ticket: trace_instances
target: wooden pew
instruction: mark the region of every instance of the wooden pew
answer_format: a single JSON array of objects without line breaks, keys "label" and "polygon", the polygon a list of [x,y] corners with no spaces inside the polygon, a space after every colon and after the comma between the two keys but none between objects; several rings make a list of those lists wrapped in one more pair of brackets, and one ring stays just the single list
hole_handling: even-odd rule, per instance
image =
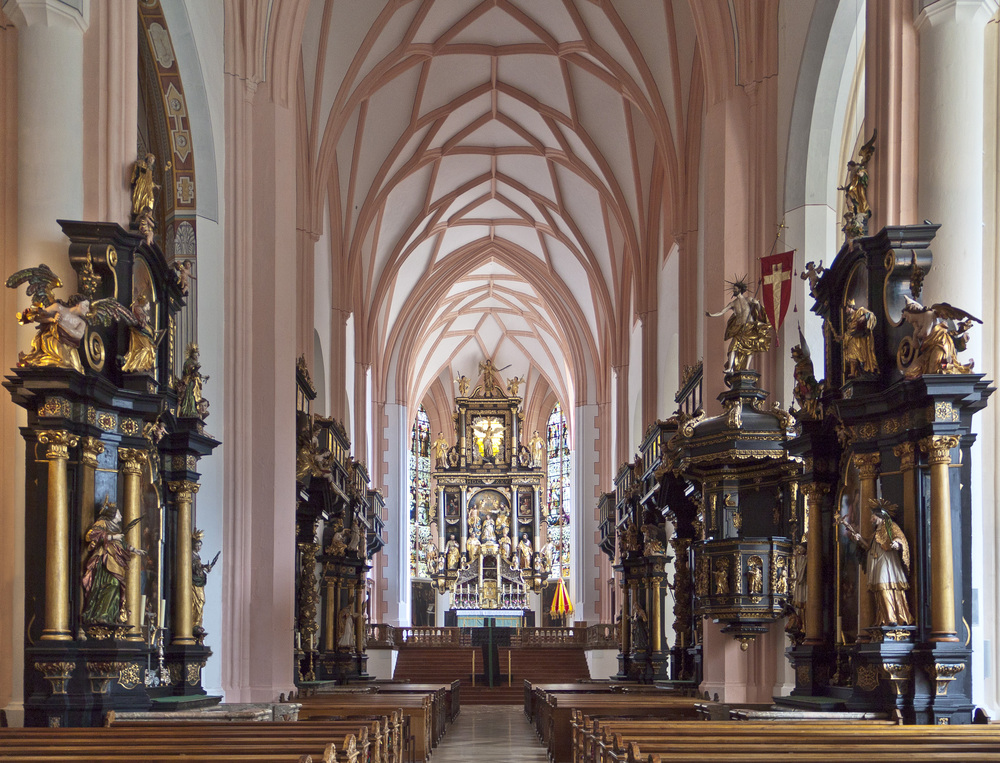
[{"label": "wooden pew", "polygon": [[568,694],[546,693],[545,704],[540,710],[543,735],[542,739],[553,763],[569,763],[573,758],[572,714],[575,709],[589,715],[618,715],[679,720],[684,719],[695,719],[697,715],[695,705],[698,700],[661,691],[626,694],[613,693],[599,694]]},{"label": "wooden pew", "polygon": [[574,760],[605,763],[648,763],[652,760],[687,761],[759,761],[783,758],[799,761],[842,759],[929,761],[1000,760],[1000,731],[986,726],[901,726],[887,721],[882,724],[783,722],[689,722],[584,718],[577,715]]},{"label": "wooden pew", "polygon": [[405,693],[386,696],[376,694],[345,694],[329,693],[300,698],[301,706],[299,713],[300,721],[333,716],[347,716],[365,713],[387,712],[398,709],[409,719],[411,740],[414,760],[422,761],[426,760],[436,742],[433,732],[432,696],[424,693],[410,695]]}]

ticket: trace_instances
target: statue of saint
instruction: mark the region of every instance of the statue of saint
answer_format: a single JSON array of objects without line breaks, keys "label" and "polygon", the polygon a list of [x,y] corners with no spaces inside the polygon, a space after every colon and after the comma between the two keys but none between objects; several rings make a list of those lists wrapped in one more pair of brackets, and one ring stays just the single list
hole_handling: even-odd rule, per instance
[{"label": "statue of saint", "polygon": [[877,360],[875,356],[873,331],[877,323],[875,313],[862,306],[858,306],[852,298],[846,304],[844,310],[844,329],[842,337],[834,334],[834,338],[842,342],[846,378],[855,378],[864,373],[878,374],[879,370]]},{"label": "statue of saint", "polygon": [[487,516],[483,523],[483,527],[481,537],[483,543],[496,543],[495,524],[494,520],[491,516]]},{"label": "statue of saint", "polygon": [[510,537],[508,528],[505,526],[503,529],[503,533],[499,541],[499,550],[501,558],[510,564],[511,559],[512,545],[512,541]]},{"label": "statue of saint", "polygon": [[839,519],[852,539],[866,552],[866,565],[869,590],[874,597],[876,608],[876,626],[910,625],[914,622],[905,596],[909,586],[907,575],[909,564],[909,548],[904,534],[890,516],[897,508],[885,499],[876,499],[871,502],[871,518],[873,534],[869,540],[865,538],[843,518]]},{"label": "statue of saint", "polygon": [[431,572],[437,571],[438,567],[438,562],[440,554],[436,542],[433,540],[426,542],[425,551],[426,568]]},{"label": "statue of saint", "polygon": [[479,538],[474,535],[470,535],[466,541],[467,555],[469,564],[474,563],[479,556],[480,555],[481,545]]},{"label": "statue of saint", "polygon": [[130,182],[132,189],[132,216],[137,219],[144,214],[152,211],[154,206],[154,191],[160,186],[154,182],[153,171],[156,159],[153,154],[147,153],[144,158],[140,158],[134,163]]},{"label": "statue of saint", "polygon": [[769,350],[771,339],[771,327],[761,304],[755,297],[749,296],[746,282],[742,278],[731,282],[732,298],[725,308],[716,313],[705,312],[707,317],[720,317],[728,311],[732,313],[727,322],[725,336],[730,342],[727,352],[727,359],[724,369],[726,375],[746,370],[751,356]]},{"label": "statue of saint", "polygon": [[534,430],[532,438],[528,442],[528,446],[531,456],[531,466],[534,468],[540,468],[544,465],[546,447],[544,438],[540,436],[538,430]]},{"label": "statue of saint", "polygon": [[[902,314],[903,319],[913,327],[912,337],[903,340],[913,351],[913,359],[905,367],[900,361],[900,366],[906,378],[917,378],[926,374],[967,374],[972,372],[974,362],[962,365],[958,360],[958,352],[965,350],[968,340],[967,330],[975,323],[983,324],[981,320],[964,311],[947,303],[938,303],[927,307],[906,296],[906,302]],[[956,329],[951,329],[945,321],[958,321]]]},{"label": "statue of saint", "polygon": [[331,537],[330,543],[327,549],[327,553],[337,557],[341,557],[345,556],[347,548],[347,543],[349,536],[349,531],[343,527],[342,519],[336,518],[334,521],[334,531]]},{"label": "statue of saint", "polygon": [[355,638],[354,615],[350,607],[345,607],[340,610],[339,617],[339,626],[340,636],[337,643],[339,649],[349,651],[354,649],[356,640]]},{"label": "statue of saint", "polygon": [[643,556],[662,556],[666,554],[664,544],[659,539],[658,528],[653,524],[649,523],[644,525],[642,529],[643,535]]},{"label": "statue of saint", "polygon": [[532,570],[531,562],[533,549],[527,533],[522,533],[521,537],[517,546],[517,552],[519,567],[524,570]]},{"label": "statue of saint", "polygon": [[804,542],[796,545],[793,554],[793,562],[794,578],[792,594],[792,603],[795,610],[801,614],[804,610],[805,605],[808,597],[807,566],[808,562],[806,544]]},{"label": "statue of saint", "polygon": [[207,414],[207,404],[202,395],[203,383],[210,378],[201,374],[200,353],[197,343],[190,343],[187,349],[187,356],[184,363],[181,377],[177,382],[177,389],[178,399],[177,414],[178,418],[205,418]]},{"label": "statue of saint", "polygon": [[435,465],[437,469],[444,469],[447,465],[446,458],[448,447],[447,441],[444,437],[443,432],[439,432],[437,438],[432,442],[431,446],[435,459]]},{"label": "statue of saint", "polygon": [[116,627],[128,621],[129,614],[126,599],[122,594],[126,573],[133,555],[146,553],[125,543],[124,539],[126,531],[121,528],[122,516],[120,510],[106,497],[97,518],[85,534],[86,548],[82,581],[83,603],[81,618],[84,623]]},{"label": "statue of saint", "polygon": [[818,419],[820,414],[820,398],[822,390],[814,375],[814,370],[809,347],[800,329],[800,343],[791,349],[791,356],[794,362],[793,379],[794,379],[793,396],[799,408],[791,413],[797,418],[810,419]]},{"label": "statue of saint", "polygon": [[712,575],[714,583],[714,595],[725,595],[729,593],[728,569],[723,567],[712,570]]},{"label": "statue of saint", "polygon": [[195,633],[202,631],[203,617],[205,601],[205,587],[207,583],[207,577],[214,567],[218,560],[221,552],[217,553],[210,563],[201,562],[200,551],[203,544],[203,534],[202,530],[196,530],[192,537],[192,620]]},{"label": "statue of saint", "polygon": [[132,303],[132,312],[136,324],[129,327],[130,339],[129,352],[125,355],[122,370],[126,372],[147,372],[153,370],[156,360],[157,338],[150,324],[150,305],[148,299],[145,295],[141,295]]},{"label": "statue of saint", "polygon": [[459,569],[461,558],[461,554],[460,547],[453,534],[451,534],[445,548],[446,565],[448,570],[455,570]]},{"label": "statue of saint", "polygon": [[648,617],[644,609],[639,602],[635,602],[631,616],[631,626],[632,646],[633,650],[645,650],[648,646]]},{"label": "statue of saint", "polygon": [[760,560],[756,557],[751,557],[748,563],[747,569],[748,589],[748,593],[758,595],[762,593],[763,580],[762,571],[762,566]]}]

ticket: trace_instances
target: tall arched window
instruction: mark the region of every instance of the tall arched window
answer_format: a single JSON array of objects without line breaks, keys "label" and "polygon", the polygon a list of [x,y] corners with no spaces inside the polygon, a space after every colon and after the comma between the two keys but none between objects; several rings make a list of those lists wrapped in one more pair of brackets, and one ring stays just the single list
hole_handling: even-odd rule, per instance
[{"label": "tall arched window", "polygon": [[559,574],[568,579],[570,572],[570,454],[567,421],[561,407],[557,402],[548,419],[546,434],[547,456],[546,484],[547,488],[547,510],[546,515],[547,537],[551,545],[551,565],[550,572],[553,576]]},{"label": "tall arched window", "polygon": [[430,427],[426,410],[421,404],[411,431],[411,445],[409,453],[410,494],[409,507],[409,528],[410,570],[412,578],[428,578],[428,571],[426,565],[426,545],[431,539],[430,444]]}]

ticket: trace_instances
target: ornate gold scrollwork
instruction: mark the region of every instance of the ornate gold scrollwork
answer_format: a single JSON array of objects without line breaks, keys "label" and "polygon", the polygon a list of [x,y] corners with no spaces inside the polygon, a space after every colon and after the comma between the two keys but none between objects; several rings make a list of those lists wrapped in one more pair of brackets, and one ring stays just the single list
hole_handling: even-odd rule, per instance
[{"label": "ornate gold scrollwork", "polygon": [[960,439],[956,436],[944,435],[933,435],[920,439],[919,444],[922,452],[927,455],[929,464],[951,464],[951,459],[950,451],[958,445]]},{"label": "ornate gold scrollwork", "polygon": [[897,696],[902,696],[912,675],[912,666],[908,664],[896,663],[882,663],[882,672],[890,679],[895,690]]},{"label": "ornate gold scrollwork", "polygon": [[75,663],[68,661],[58,661],[56,662],[35,662],[35,668],[43,674],[45,680],[49,681],[52,686],[52,691],[53,695],[66,695],[66,684],[70,678],[72,673],[75,668]]},{"label": "ornate gold scrollwork", "polygon": [[946,696],[948,689],[950,683],[955,680],[957,675],[965,669],[965,663],[948,664],[935,662],[930,665],[926,666],[927,673],[935,683],[935,689],[936,696]]}]

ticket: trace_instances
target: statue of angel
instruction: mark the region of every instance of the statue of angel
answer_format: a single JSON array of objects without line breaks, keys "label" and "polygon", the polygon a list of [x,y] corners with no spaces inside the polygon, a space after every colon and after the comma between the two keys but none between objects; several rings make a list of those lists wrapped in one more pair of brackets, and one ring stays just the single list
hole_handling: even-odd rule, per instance
[{"label": "statue of angel", "polygon": [[27,294],[32,300],[32,305],[16,315],[22,325],[37,323],[38,328],[29,353],[19,353],[18,367],[53,367],[68,368],[84,373],[78,349],[91,322],[106,326],[119,319],[130,326],[136,325],[136,317],[113,297],[93,300],[82,294],[75,294],[64,300],[55,298],[52,290],[63,287],[61,281],[46,264],[25,268],[11,275],[6,282],[7,288],[16,288],[27,282]]},{"label": "statue of angel", "polygon": [[869,179],[867,166],[875,150],[875,142],[877,135],[877,131],[873,131],[872,138],[859,149],[859,161],[849,161],[847,167],[847,179],[845,185],[837,188],[845,192],[844,232],[849,241],[860,236],[866,235],[869,220],[871,216],[871,209],[867,199],[867,190]]},{"label": "statue of angel", "polygon": [[152,371],[156,363],[156,354],[159,343],[165,332],[161,331],[157,332],[150,324],[150,304],[147,295],[141,295],[132,303],[132,315],[136,322],[129,327],[130,339],[130,348],[123,360],[122,370],[126,372],[133,372],[140,373]]},{"label": "statue of angel", "polygon": [[814,292],[819,280],[825,271],[821,260],[818,265],[813,261],[807,262],[803,271],[800,276],[801,280],[808,281],[810,292],[814,297]]},{"label": "statue of angel", "polygon": [[794,383],[793,390],[793,396],[799,408],[791,411],[792,415],[797,419],[815,420],[820,417],[820,398],[822,390],[815,377],[813,364],[809,347],[800,327],[799,332],[800,343],[791,349],[791,356],[795,364],[793,372]]},{"label": "statue of angel", "polygon": [[518,377],[516,376],[507,380],[508,388],[512,396],[518,397],[519,387],[524,381],[524,377]]},{"label": "statue of angel", "polygon": [[197,280],[193,273],[193,260],[184,260],[182,261],[175,261],[172,265],[178,284],[183,295],[188,295],[191,280]]},{"label": "statue of angel", "polygon": [[974,360],[965,365],[958,362],[958,353],[966,349],[968,341],[967,331],[975,323],[983,324],[981,320],[962,310],[944,302],[926,306],[909,297],[904,295],[906,302],[902,314],[903,319],[913,327],[913,335],[902,340],[897,355],[897,363],[906,378],[918,378],[925,374],[965,374],[973,372]]}]

